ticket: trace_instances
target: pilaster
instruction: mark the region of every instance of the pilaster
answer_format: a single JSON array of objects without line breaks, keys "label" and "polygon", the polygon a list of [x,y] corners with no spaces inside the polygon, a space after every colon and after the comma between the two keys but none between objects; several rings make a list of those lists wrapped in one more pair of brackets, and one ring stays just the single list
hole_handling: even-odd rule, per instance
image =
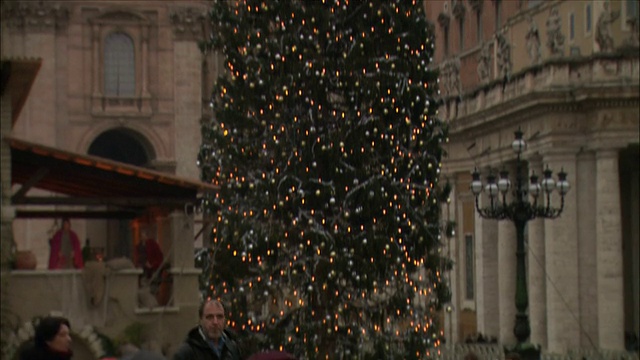
[{"label": "pilaster", "polygon": [[182,7],[173,9],[169,16],[173,27],[173,32],[176,40],[183,41],[195,41],[203,39],[206,20],[206,10],[193,7]]},{"label": "pilaster", "polygon": [[196,163],[198,148],[192,145],[202,143],[200,124],[203,94],[200,86],[193,86],[201,81],[202,77],[202,56],[195,41],[176,41],[174,45],[174,54],[175,74],[174,93],[175,125],[174,134],[175,154],[177,162],[176,175],[196,179],[200,176]]},{"label": "pilaster", "polygon": [[617,150],[604,149],[596,151],[596,171],[595,194],[596,216],[595,226],[596,234],[596,260],[597,272],[596,276],[597,296],[598,327],[599,331],[598,344],[600,348],[611,349],[624,349],[624,318],[622,252],[621,214],[618,159],[619,155]]},{"label": "pilaster", "polygon": [[169,215],[170,229],[170,234],[171,254],[170,256],[171,266],[175,268],[194,268],[194,246],[193,248],[194,228],[193,219],[182,211],[174,211]]},{"label": "pilaster", "polygon": [[193,244],[194,234],[194,226],[193,217],[184,213],[183,211],[175,211],[169,214],[170,232],[169,240],[171,245],[170,261],[171,267],[170,271],[173,275],[173,293],[174,305],[187,304],[193,304],[198,298],[198,276],[201,272],[194,266],[194,248]]},{"label": "pilaster", "polygon": [[101,59],[100,42],[101,24],[96,23],[92,23],[91,26],[92,69],[92,112],[97,112],[101,111],[102,105],[101,106],[102,91],[100,77],[101,79],[100,67]]},{"label": "pilaster", "polygon": [[201,86],[192,86],[202,82],[202,68],[203,56],[198,46],[198,41],[204,37],[204,25],[205,13],[202,9],[192,8],[177,8],[170,15],[175,40],[174,45],[174,93],[175,125],[174,134],[175,154],[177,162],[176,175],[195,179],[199,178],[199,171],[195,161],[198,149],[192,146],[201,142],[200,124],[203,94]]},{"label": "pilaster", "polygon": [[23,1],[7,2],[3,1],[1,19],[6,28],[15,37],[21,37],[21,44],[2,56],[21,56],[46,59],[48,61],[43,61],[37,77],[31,89],[29,98],[26,102],[38,101],[38,106],[25,106],[20,117],[13,130],[15,135],[22,137],[28,136],[32,141],[55,146],[55,137],[50,135],[56,133],[55,123],[57,86],[56,76],[57,70],[56,35],[68,30],[70,11],[67,6],[51,1]]},{"label": "pilaster", "polygon": [[7,0],[6,5],[3,1],[2,14],[3,23],[5,20],[8,27],[27,32],[52,32],[58,30],[64,30],[68,27],[70,10],[66,7],[51,1],[34,1],[8,2]]},{"label": "pilaster", "polygon": [[470,190],[471,174],[467,171],[456,173],[454,186],[455,196],[455,210],[447,220],[455,220],[456,224],[455,231],[456,233],[451,242],[451,254],[453,254],[454,268],[454,273],[452,286],[455,308],[450,316],[454,329],[454,333],[451,337],[454,343],[464,341],[468,336],[478,332],[478,300],[479,302],[477,272],[480,265],[476,258],[477,253],[476,246],[477,242],[475,226],[475,197]]},{"label": "pilaster", "polygon": [[25,54],[5,54],[9,56],[26,56],[33,59],[47,59],[42,61],[36,77],[30,89],[28,97],[12,130],[12,135],[23,138],[28,138],[33,142],[49,145],[55,145],[56,124],[58,85],[58,57],[56,51],[56,35],[54,31],[46,31],[39,27],[33,28],[27,27],[24,31],[22,46]]},{"label": "pilaster", "polygon": [[[578,294],[579,290],[578,273],[578,252],[577,195],[575,191],[570,191],[565,197],[563,213],[557,218],[545,220],[544,230],[545,234],[545,248],[547,280],[547,301],[548,351],[552,353],[564,353],[569,349],[579,348],[580,331],[581,325],[577,316],[579,312]],[[544,162],[556,175],[562,168],[568,174],[567,179],[571,185],[576,183],[576,157],[573,153],[558,151],[544,156]],[[560,207],[560,196],[555,190],[551,197],[551,206]]]}]

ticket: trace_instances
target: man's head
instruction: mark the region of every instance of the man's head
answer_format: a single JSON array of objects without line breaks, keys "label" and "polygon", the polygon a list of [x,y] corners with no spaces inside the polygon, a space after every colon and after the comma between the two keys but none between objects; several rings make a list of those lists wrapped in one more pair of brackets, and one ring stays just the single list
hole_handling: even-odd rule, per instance
[{"label": "man's head", "polygon": [[223,304],[217,300],[206,300],[200,306],[199,311],[200,325],[203,331],[208,338],[216,341],[221,337],[226,324],[225,310]]}]

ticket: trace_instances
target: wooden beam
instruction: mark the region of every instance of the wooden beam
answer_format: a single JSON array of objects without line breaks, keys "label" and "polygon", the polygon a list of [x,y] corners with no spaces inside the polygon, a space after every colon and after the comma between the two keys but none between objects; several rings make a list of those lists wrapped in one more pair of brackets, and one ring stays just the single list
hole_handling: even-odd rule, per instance
[{"label": "wooden beam", "polygon": [[43,210],[16,210],[16,218],[65,218],[92,219],[133,219],[138,216],[138,213],[131,211],[72,211],[50,210],[51,211]]},{"label": "wooden beam", "polygon": [[46,176],[50,169],[46,167],[41,167],[27,180],[29,181],[24,182],[22,186],[12,197],[12,201],[15,201],[16,199],[23,198],[30,189]]}]

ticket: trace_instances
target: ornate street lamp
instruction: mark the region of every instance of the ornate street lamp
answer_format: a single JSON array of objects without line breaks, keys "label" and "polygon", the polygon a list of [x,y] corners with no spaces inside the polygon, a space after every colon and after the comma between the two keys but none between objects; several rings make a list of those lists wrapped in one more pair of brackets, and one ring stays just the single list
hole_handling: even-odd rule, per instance
[{"label": "ornate street lamp", "polygon": [[[515,181],[511,183],[508,172],[504,170],[500,172],[498,180],[492,173],[487,176],[484,189],[490,199],[487,207],[479,207],[478,197],[483,190],[483,184],[476,168],[472,175],[471,190],[475,196],[477,210],[482,218],[501,220],[506,219],[510,220],[515,224],[517,237],[517,246],[516,255],[517,259],[515,304],[517,310],[514,329],[514,334],[518,342],[515,350],[522,350],[531,332],[527,311],[528,305],[528,297],[526,280],[524,236],[525,228],[528,221],[537,218],[544,218],[553,219],[560,215],[564,206],[564,197],[570,189],[570,185],[566,178],[567,174],[562,170],[558,173],[557,183],[553,178],[551,170],[547,167],[544,171],[544,177],[539,184],[537,175],[532,174],[528,186],[526,174],[523,174],[524,162],[520,157],[526,146],[522,131],[516,130],[512,148],[517,153]],[[556,188],[561,198],[560,208],[551,207],[551,195]],[[513,195],[511,202],[507,202],[507,195],[511,189]]]}]

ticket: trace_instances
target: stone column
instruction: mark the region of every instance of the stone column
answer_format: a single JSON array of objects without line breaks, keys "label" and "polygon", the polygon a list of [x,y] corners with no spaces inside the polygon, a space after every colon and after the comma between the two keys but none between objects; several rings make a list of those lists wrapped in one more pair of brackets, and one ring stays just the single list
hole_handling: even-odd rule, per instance
[{"label": "stone column", "polygon": [[177,306],[184,304],[192,305],[197,304],[199,298],[198,291],[199,287],[198,280],[198,276],[202,270],[195,268],[194,255],[194,227],[193,218],[187,215],[182,211],[174,211],[169,215],[170,233],[169,239],[171,246],[170,255],[171,273],[173,277],[173,304]]},{"label": "stone column", "polygon": [[142,64],[141,69],[141,93],[142,97],[149,97],[148,88],[148,71],[149,33],[149,25],[141,26],[141,34],[142,32],[141,41],[141,60]]},{"label": "stone column", "polygon": [[[577,196],[576,191],[570,191],[565,197],[564,210],[559,218],[545,220],[544,230],[545,236],[545,256],[547,277],[547,301],[548,351],[552,353],[564,353],[569,349],[579,348],[580,330],[580,324],[576,317],[579,313],[578,293],[579,289],[578,274],[578,251]],[[544,156],[544,161],[556,175],[563,168],[568,175],[567,179],[572,184],[576,184],[576,158],[573,153],[559,151]],[[560,197],[555,189],[551,197],[551,206],[560,207]]]},{"label": "stone column", "polygon": [[581,152],[577,157],[577,169],[576,176],[578,182],[572,185],[572,192],[576,193],[578,203],[577,210],[579,245],[579,261],[580,311],[579,315],[582,327],[581,342],[582,347],[591,347],[590,341],[598,339],[598,324],[597,309],[598,305],[597,296],[598,289],[594,281],[597,276],[597,261],[596,254],[597,250],[596,239],[596,175],[595,152]]},{"label": "stone column", "polygon": [[597,150],[596,156],[595,209],[596,251],[595,255],[597,270],[595,285],[597,289],[597,306],[599,334],[597,344],[600,348],[609,349],[624,349],[624,313],[623,290],[622,246],[620,196],[618,162],[619,154],[617,150],[609,149]]},{"label": "stone column", "polygon": [[[478,331],[489,336],[499,336],[500,332],[500,325],[499,321],[500,317],[499,295],[498,242],[498,225],[496,220],[483,219],[476,210],[475,215],[475,227],[476,241],[475,245],[476,263],[476,275],[477,293],[476,297],[478,324]],[[480,206],[486,206],[488,199],[483,195],[480,199]]]},{"label": "stone column", "polygon": [[640,282],[637,281],[640,277],[640,223],[636,220],[640,218],[640,162],[638,158],[638,147],[630,146],[621,153],[620,170],[622,225],[624,276],[625,332],[630,331],[640,334]]},{"label": "stone column", "polygon": [[100,70],[101,58],[101,48],[100,44],[101,38],[101,26],[98,24],[91,24],[91,28],[92,66],[92,84],[91,107],[91,112],[94,114],[104,111],[102,81],[102,74]]},{"label": "stone column", "polygon": [[501,343],[508,344],[514,344],[516,341],[513,331],[516,311],[515,305],[516,279],[516,234],[513,222],[507,219],[498,221],[494,220],[497,224],[498,240],[497,250],[498,258],[497,263],[498,267],[499,295],[498,301],[499,307],[499,322],[500,324],[498,338]]},{"label": "stone column", "polygon": [[[529,302],[529,317],[531,329],[530,343],[534,344],[538,344],[543,348],[547,348],[546,294],[545,253],[545,243],[544,220],[540,219],[533,219],[528,222],[526,233],[526,255]],[[538,156],[529,160],[529,164],[530,174],[534,173],[539,176],[542,176],[542,160]],[[530,195],[528,200],[532,201]]]},{"label": "stone column", "polygon": [[150,25],[143,25],[141,28],[141,64],[142,62],[141,71],[141,92],[140,96],[141,100],[140,106],[140,110],[142,113],[149,114],[152,112],[151,107],[151,97],[148,90],[149,75],[148,74],[149,60],[148,62],[149,54],[149,41]]},{"label": "stone column", "polygon": [[177,161],[176,175],[195,179],[199,178],[199,170],[196,163],[198,149],[192,145],[201,143],[200,122],[202,115],[202,88],[200,84],[202,77],[202,62],[203,56],[198,47],[198,41],[203,39],[204,10],[200,10],[196,8],[177,8],[171,14],[174,36],[174,92],[174,105],[175,127],[174,131],[175,157]]},{"label": "stone column", "polygon": [[170,261],[172,267],[177,267],[194,268],[194,249],[193,245],[194,235],[194,226],[193,219],[182,211],[174,211],[169,216],[169,227],[170,231],[169,236],[169,240],[171,245],[170,250]]}]

